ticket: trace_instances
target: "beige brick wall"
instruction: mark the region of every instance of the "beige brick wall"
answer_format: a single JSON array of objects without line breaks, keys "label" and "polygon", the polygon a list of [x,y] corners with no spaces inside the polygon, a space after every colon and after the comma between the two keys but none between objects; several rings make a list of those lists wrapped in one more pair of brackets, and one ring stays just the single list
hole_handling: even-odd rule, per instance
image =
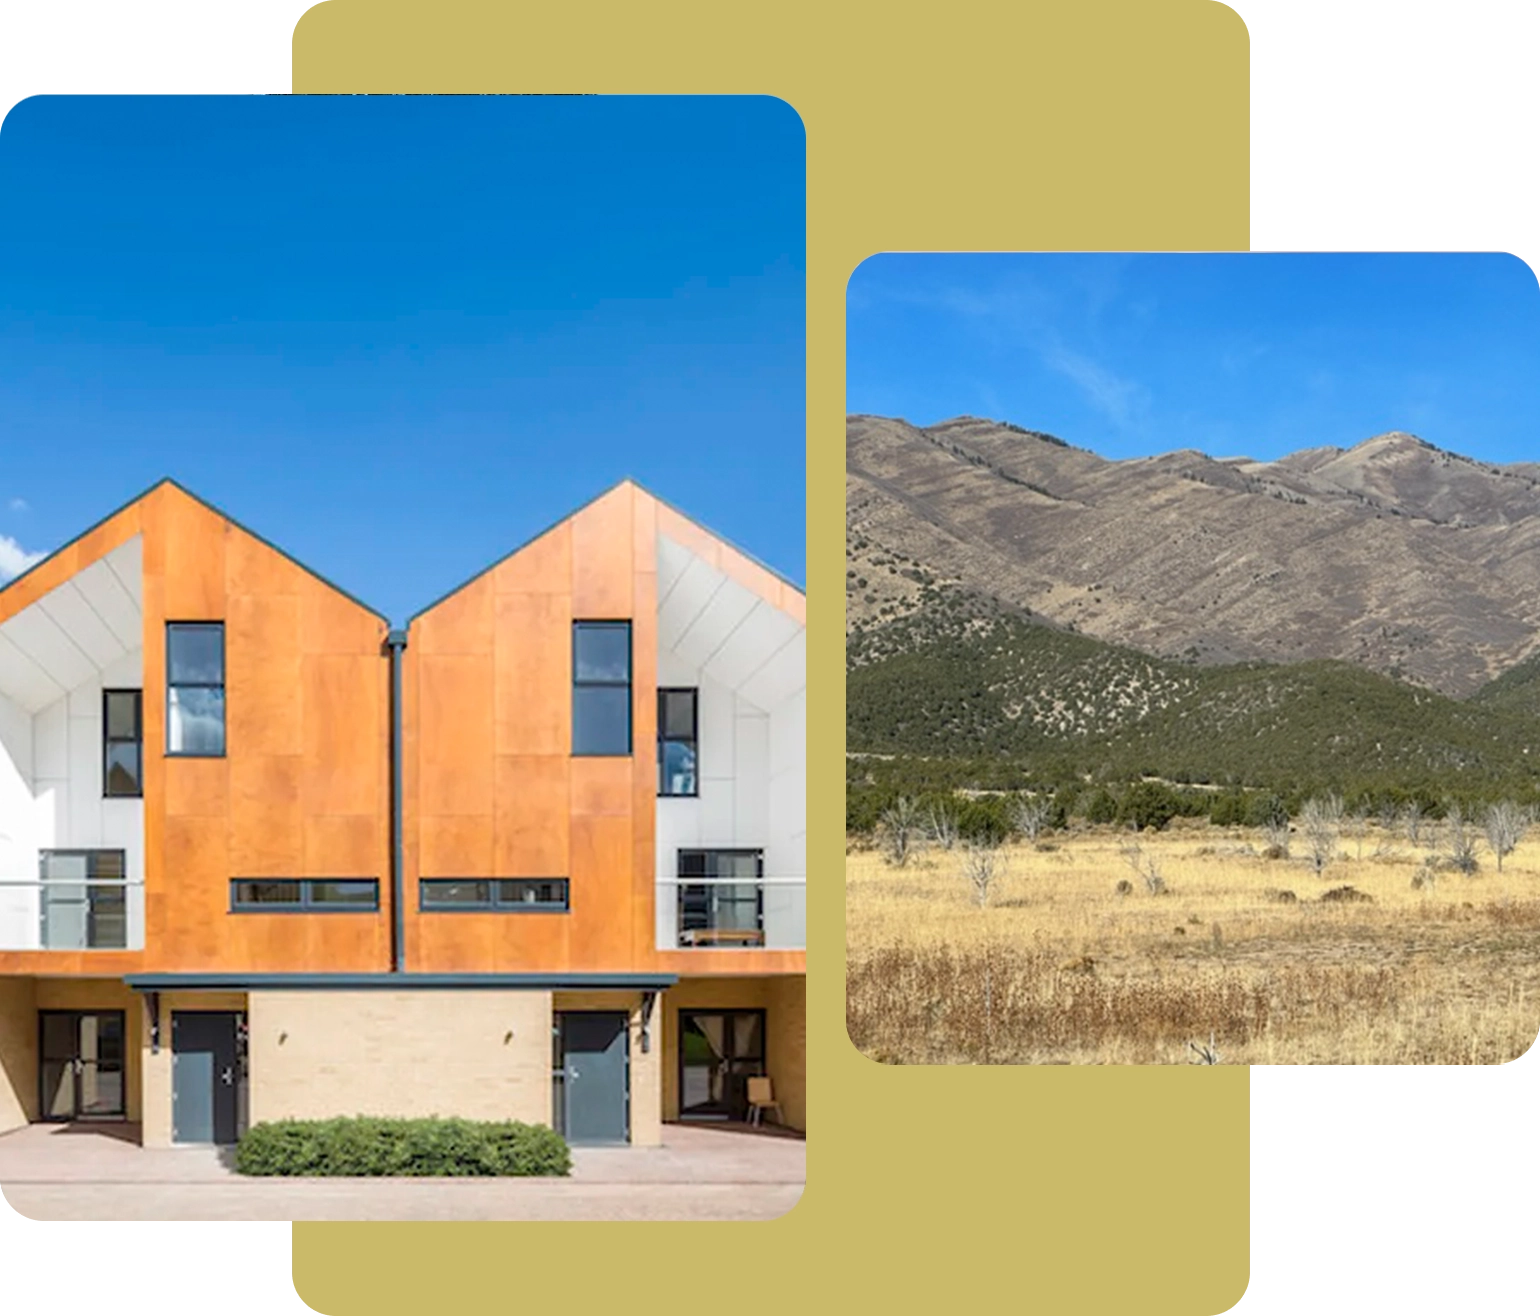
[{"label": "beige brick wall", "polygon": [[37,1117],[37,1016],[35,980],[30,978],[0,978],[0,1133],[21,1126]]},{"label": "beige brick wall", "polygon": [[628,1039],[630,1070],[630,1141],[635,1146],[656,1146],[662,1142],[662,1062],[664,1049],[661,1022],[663,1011],[661,1000],[655,1005],[650,1024],[650,1049],[645,1055],[641,1049],[641,992],[558,992],[552,1003],[554,1011],[625,1011],[629,1017]]},{"label": "beige brick wall", "polygon": [[757,978],[683,979],[665,994],[659,1011],[664,1017],[665,1050],[662,1059],[663,1119],[671,1121],[679,1119],[678,1067],[679,1063],[679,1009],[763,1009],[767,1010],[766,1066],[786,1124],[799,1130],[806,1131],[806,1069],[805,978],[802,974]]},{"label": "beige brick wall", "polygon": [[250,1122],[363,1114],[414,1117],[433,1115],[549,1124],[551,1093],[551,996],[549,992],[486,990],[368,990],[354,991],[255,991],[250,994],[249,1027]]},{"label": "beige brick wall", "polygon": [[782,1105],[782,1113],[787,1124],[805,1133],[807,1128],[806,1115],[806,981],[802,975],[771,979],[767,1040],[768,1066],[773,1080],[775,1095]]},{"label": "beige brick wall", "polygon": [[138,1052],[140,1081],[129,1089],[132,1094],[138,1088],[142,1113],[142,1144],[147,1147],[172,1146],[172,1016],[175,1011],[246,1011],[248,998],[242,993],[220,992],[163,992],[159,994],[160,1049],[152,1054],[148,1001],[138,997],[138,1007],[130,1012],[130,1037]]}]

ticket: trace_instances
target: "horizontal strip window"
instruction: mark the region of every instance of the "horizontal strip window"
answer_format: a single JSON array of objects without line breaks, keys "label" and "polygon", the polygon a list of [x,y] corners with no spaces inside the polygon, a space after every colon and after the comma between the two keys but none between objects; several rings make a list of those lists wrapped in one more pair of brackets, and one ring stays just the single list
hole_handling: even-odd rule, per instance
[{"label": "horizontal strip window", "polygon": [[375,879],[349,879],[235,879],[231,881],[231,912],[372,912],[379,910],[379,881]]},{"label": "horizontal strip window", "polygon": [[418,883],[420,910],[431,912],[480,911],[505,912],[567,912],[570,908],[569,880],[565,878],[519,878],[515,879],[422,879]]},{"label": "horizontal strip window", "polygon": [[95,882],[126,880],[126,863],[124,850],[50,850],[39,851],[40,875],[44,882],[88,881]]}]

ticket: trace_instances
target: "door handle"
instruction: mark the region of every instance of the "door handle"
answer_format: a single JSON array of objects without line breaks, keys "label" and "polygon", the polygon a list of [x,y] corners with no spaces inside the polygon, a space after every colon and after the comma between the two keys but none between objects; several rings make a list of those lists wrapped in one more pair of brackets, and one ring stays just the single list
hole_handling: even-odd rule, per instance
[{"label": "door handle", "polygon": [[569,1071],[571,1079],[577,1079],[580,1075],[578,1070],[574,1068]]},{"label": "door handle", "polygon": [[225,1067],[221,1073],[221,1080],[223,1084],[228,1086],[233,1085],[233,1069],[230,1067]]}]

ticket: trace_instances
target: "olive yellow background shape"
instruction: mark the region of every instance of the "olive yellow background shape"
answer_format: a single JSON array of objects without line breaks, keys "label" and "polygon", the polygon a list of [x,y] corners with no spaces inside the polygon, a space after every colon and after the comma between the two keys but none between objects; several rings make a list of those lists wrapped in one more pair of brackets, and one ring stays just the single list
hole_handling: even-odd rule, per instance
[{"label": "olive yellow background shape", "polygon": [[843,1018],[843,833],[844,305],[847,277],[865,257],[883,250],[1244,249],[1248,242],[1248,34],[1235,12],[1209,2],[844,4],[837,1],[478,3],[330,0],[302,16],[292,45],[295,93],[493,93],[770,94],[798,110],[807,134],[810,839],[809,1182],[801,1203],[780,1221],[736,1224],[296,1224],[293,1278],[302,1299],[327,1314],[518,1310],[672,1312],[703,1305],[739,1316],[820,1309],[949,1310],[976,1303],[1052,1313],[1218,1313],[1240,1300],[1248,1273],[1248,1072],[1240,1067],[888,1067],[864,1059],[847,1040]]}]

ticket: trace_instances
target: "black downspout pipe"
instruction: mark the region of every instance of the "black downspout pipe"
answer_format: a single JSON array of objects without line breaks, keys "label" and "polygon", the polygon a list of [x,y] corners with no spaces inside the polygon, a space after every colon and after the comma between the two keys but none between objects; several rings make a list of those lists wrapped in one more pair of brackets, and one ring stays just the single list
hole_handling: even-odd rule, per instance
[{"label": "black downspout pipe", "polygon": [[392,948],[393,972],[404,974],[406,967],[404,912],[403,741],[403,653],[407,643],[406,630],[391,630],[385,639],[390,652],[391,684],[391,822]]}]

